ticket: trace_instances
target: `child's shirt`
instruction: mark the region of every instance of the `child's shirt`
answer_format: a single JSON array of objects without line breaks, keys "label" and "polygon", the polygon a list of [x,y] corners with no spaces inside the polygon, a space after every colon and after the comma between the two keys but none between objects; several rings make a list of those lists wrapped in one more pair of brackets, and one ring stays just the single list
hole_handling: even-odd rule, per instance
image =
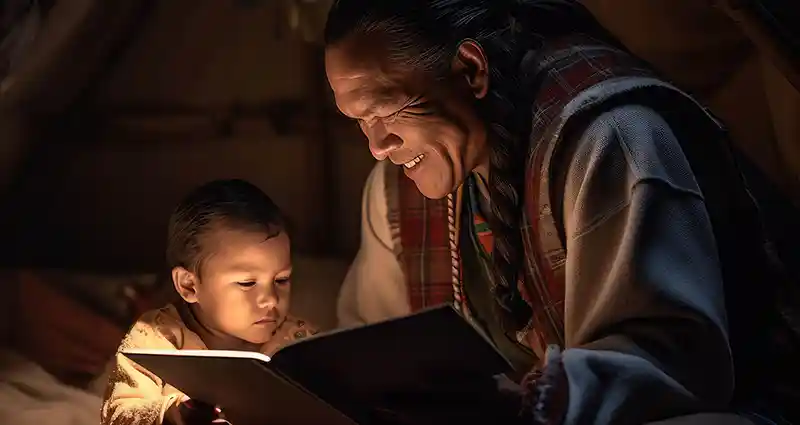
[{"label": "child's shirt", "polygon": [[[121,354],[123,350],[137,348],[190,350],[209,349],[197,333],[191,331],[182,318],[176,306],[169,305],[163,308],[145,313],[136,323],[124,338],[118,350],[108,383],[101,412],[101,425],[159,425],[165,422],[165,417],[170,407],[178,403],[185,396],[179,390],[164,382],[158,377]],[[276,334],[274,338],[264,345],[260,351],[269,356],[283,345],[317,332],[304,321],[289,317]],[[167,422],[180,425],[179,418],[169,418]]]}]

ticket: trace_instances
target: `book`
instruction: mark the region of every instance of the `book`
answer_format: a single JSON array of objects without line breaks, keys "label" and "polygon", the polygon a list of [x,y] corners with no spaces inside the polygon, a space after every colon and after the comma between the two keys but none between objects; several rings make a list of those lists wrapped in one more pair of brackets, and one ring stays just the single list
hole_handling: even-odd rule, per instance
[{"label": "book", "polygon": [[482,331],[449,304],[424,310],[411,315],[368,325],[322,333],[289,344],[270,357],[256,352],[205,350],[124,350],[123,354],[192,398],[221,407],[232,425],[275,425],[324,424],[329,425],[425,423],[434,416],[429,409],[419,409],[420,403],[444,406],[447,402],[464,406],[471,393],[479,401],[478,389],[469,388],[472,382],[486,384],[495,375],[512,371],[510,363],[495,347]]}]

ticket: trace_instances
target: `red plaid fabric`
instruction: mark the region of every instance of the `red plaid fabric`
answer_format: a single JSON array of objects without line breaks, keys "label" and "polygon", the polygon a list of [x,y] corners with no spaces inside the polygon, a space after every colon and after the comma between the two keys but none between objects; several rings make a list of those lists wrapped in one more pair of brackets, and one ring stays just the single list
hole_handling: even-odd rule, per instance
[{"label": "red plaid fabric", "polygon": [[397,182],[397,214],[390,214],[390,219],[395,218],[398,222],[402,249],[400,253],[400,257],[408,287],[410,304],[413,311],[453,301],[453,294],[450,245],[449,241],[447,199],[433,200],[423,197],[412,180],[405,177],[399,167],[387,167],[389,175],[386,176],[386,182]]},{"label": "red plaid fabric", "polygon": [[[525,256],[521,285],[525,299],[530,303],[534,314],[524,336],[528,345],[543,347],[547,344],[563,344],[564,311],[564,279],[565,248],[561,242],[551,213],[549,194],[549,155],[558,140],[548,139],[548,130],[556,117],[560,115],[565,105],[579,93],[603,81],[619,77],[651,75],[650,71],[627,53],[593,40],[580,37],[573,37],[556,41],[535,54],[534,60],[524,65],[526,71],[541,70],[544,77],[536,92],[533,122],[527,162],[524,214],[522,226]],[[413,181],[400,175],[399,168],[389,167],[391,171],[387,178],[387,196],[395,196],[390,202],[390,224],[399,230],[401,248],[400,255],[409,289],[409,297],[413,311],[453,300],[446,199],[430,200],[421,195]],[[529,75],[540,74],[528,71]]]}]

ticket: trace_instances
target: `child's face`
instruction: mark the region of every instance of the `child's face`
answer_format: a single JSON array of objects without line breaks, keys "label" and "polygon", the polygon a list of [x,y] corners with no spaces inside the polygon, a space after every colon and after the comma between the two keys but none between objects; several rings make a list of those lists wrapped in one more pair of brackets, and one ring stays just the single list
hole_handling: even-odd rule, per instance
[{"label": "child's face", "polygon": [[[264,234],[230,229],[219,229],[206,236],[203,241],[203,247],[209,254],[202,266],[198,282],[195,286],[195,299],[206,325],[220,332],[254,344],[266,343],[286,316],[289,307],[291,266],[289,237],[283,232],[277,236],[267,239]],[[192,302],[192,297],[183,296],[187,301]]]}]

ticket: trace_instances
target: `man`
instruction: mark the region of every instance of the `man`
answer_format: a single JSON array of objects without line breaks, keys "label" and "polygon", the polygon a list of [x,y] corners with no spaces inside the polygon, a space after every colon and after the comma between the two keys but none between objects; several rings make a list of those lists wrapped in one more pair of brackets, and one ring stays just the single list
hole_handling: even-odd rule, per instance
[{"label": "man", "polygon": [[[527,392],[523,411],[531,423],[642,423],[703,411],[762,411],[764,399],[773,402],[781,395],[766,392],[777,373],[777,349],[765,328],[788,335],[774,308],[775,290],[767,284],[753,292],[752,283],[773,279],[760,232],[758,214],[725,148],[725,135],[717,121],[688,96],[658,78],[647,66],[626,52],[576,2],[552,0],[504,1],[339,0],[332,6],[326,30],[326,71],[340,111],[359,122],[375,158],[395,163],[377,166],[365,189],[363,245],[343,287],[338,310],[344,323],[377,321],[448,301],[481,326],[514,365]],[[726,424],[743,420],[735,415],[722,416]],[[778,418],[772,402],[767,411]]]}]

